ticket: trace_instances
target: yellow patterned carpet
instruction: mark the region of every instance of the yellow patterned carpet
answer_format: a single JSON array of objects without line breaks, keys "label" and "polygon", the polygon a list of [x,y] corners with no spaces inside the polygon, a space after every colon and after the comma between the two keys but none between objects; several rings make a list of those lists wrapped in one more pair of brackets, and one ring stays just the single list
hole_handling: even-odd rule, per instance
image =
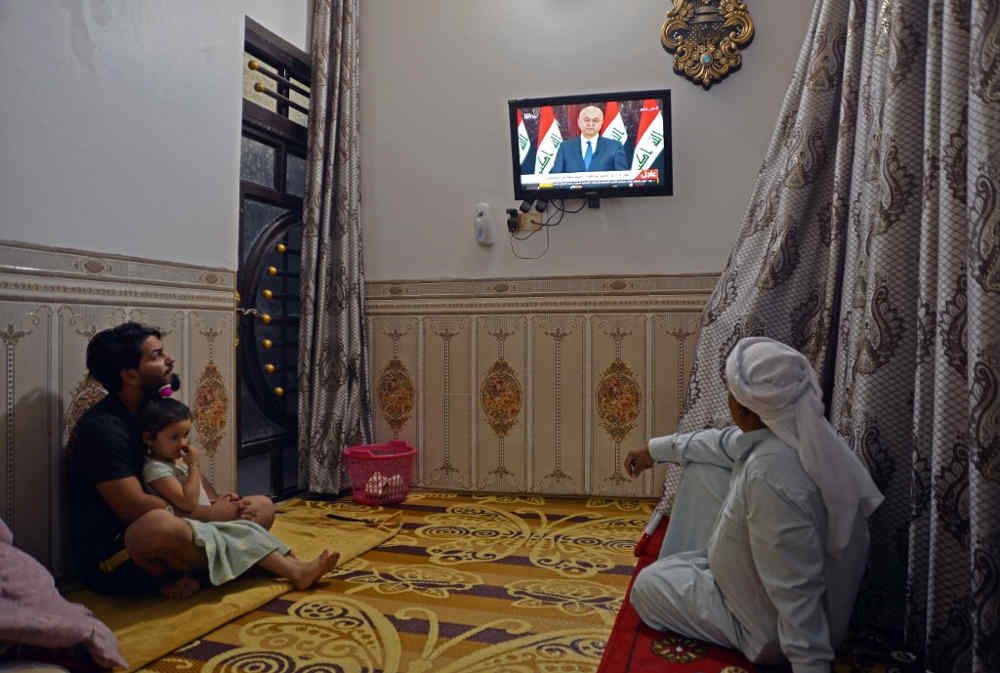
[{"label": "yellow patterned carpet", "polygon": [[[178,673],[184,672],[253,673],[485,673],[498,671],[578,673],[595,672],[634,566],[633,549],[656,501],[627,499],[568,499],[534,496],[471,496],[448,493],[415,492],[400,506],[402,529],[394,538],[339,568],[331,579],[312,591],[289,593],[148,665],[143,671]],[[327,505],[349,516],[370,515],[374,522],[394,513],[395,509],[365,508],[346,500]]]},{"label": "yellow patterned carpet", "polygon": [[[83,590],[69,594],[69,600],[84,604],[116,634],[123,655],[134,670],[207,633],[289,591],[290,583],[267,574],[251,572],[233,582],[203,590],[184,600],[165,600],[154,594],[142,597],[97,595]],[[375,524],[369,523],[371,515],[353,515],[347,512],[335,519],[327,516],[336,510],[328,503],[294,499],[281,504],[272,532],[304,558],[313,558],[335,541],[345,563],[390,539],[399,529],[398,516],[381,515]],[[363,516],[365,522],[347,519]]]}]

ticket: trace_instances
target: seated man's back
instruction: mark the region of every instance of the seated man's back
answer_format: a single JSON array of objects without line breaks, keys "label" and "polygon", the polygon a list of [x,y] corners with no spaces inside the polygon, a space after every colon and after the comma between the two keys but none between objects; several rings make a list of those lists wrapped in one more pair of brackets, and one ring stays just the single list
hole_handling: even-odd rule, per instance
[{"label": "seated man's back", "polygon": [[[708,543],[707,555],[710,569],[733,614],[752,635],[749,640],[771,651],[756,653],[759,660],[774,660],[780,657],[779,623],[795,602],[803,612],[801,620],[792,618],[784,624],[786,648],[796,648],[792,642],[794,628],[810,629],[803,595],[808,592],[802,585],[784,593],[780,587],[794,585],[812,577],[825,579],[818,589],[827,624],[811,624],[814,631],[828,631],[825,637],[835,648],[845,636],[867,557],[870,537],[864,517],[856,518],[854,537],[836,558],[824,553],[827,530],[827,515],[821,492],[803,468],[796,451],[766,428],[745,433],[735,442],[745,453],[734,462],[732,480],[715,529]],[[798,646],[807,647],[811,638],[804,638]],[[827,587],[836,587],[836,591],[823,591]]]}]

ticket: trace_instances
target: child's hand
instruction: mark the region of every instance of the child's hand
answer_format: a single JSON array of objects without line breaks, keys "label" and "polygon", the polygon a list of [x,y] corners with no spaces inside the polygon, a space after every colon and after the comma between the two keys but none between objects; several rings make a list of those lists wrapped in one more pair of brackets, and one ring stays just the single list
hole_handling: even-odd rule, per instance
[{"label": "child's hand", "polygon": [[181,450],[181,456],[183,460],[189,467],[197,465],[200,455],[200,451],[195,445],[189,445]]},{"label": "child's hand", "polygon": [[253,501],[249,499],[241,499],[238,504],[239,506],[239,518],[247,520],[254,520],[257,515],[257,510],[253,503]]}]

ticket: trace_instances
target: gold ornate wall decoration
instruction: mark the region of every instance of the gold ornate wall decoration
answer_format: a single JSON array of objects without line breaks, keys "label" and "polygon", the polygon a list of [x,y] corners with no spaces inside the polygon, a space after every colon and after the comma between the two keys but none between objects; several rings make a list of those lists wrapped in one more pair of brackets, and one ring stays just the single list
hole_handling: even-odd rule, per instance
[{"label": "gold ornate wall decoration", "polygon": [[101,274],[112,271],[111,265],[100,259],[88,258],[80,258],[75,265],[78,270],[84,271],[90,274]]},{"label": "gold ornate wall decoration", "polygon": [[68,449],[72,432],[80,418],[94,405],[103,399],[107,394],[107,390],[93,378],[89,374],[85,374],[82,379],[78,382],[71,395],[71,401],[65,413],[64,421],[63,444]]},{"label": "gold ornate wall decoration", "polygon": [[208,360],[198,379],[195,391],[192,411],[194,425],[202,445],[208,456],[215,456],[224,435],[229,400],[226,392],[224,379],[214,360],[214,341],[223,331],[207,328],[199,332],[208,342]]},{"label": "gold ornate wall decoration", "polygon": [[497,358],[485,375],[480,388],[480,400],[488,423],[497,436],[497,464],[480,486],[484,488],[492,483],[499,491],[510,484],[504,484],[514,479],[515,475],[505,466],[505,437],[517,422],[522,406],[522,390],[516,372],[506,360],[504,352],[504,341],[516,332],[499,328],[488,333],[497,340]]},{"label": "gold ornate wall decoration", "polygon": [[7,392],[5,414],[6,435],[4,439],[6,444],[7,462],[5,466],[6,474],[6,506],[4,510],[4,519],[13,531],[15,524],[14,509],[15,497],[16,429],[15,412],[17,395],[15,389],[15,350],[19,341],[26,336],[30,335],[39,324],[40,320],[37,314],[33,312],[27,316],[32,320],[33,326],[28,328],[17,330],[13,323],[8,323],[6,329],[0,329],[0,340],[4,347],[5,357],[4,368],[6,375],[5,383]]},{"label": "gold ornate wall decoration", "polygon": [[377,386],[377,396],[382,413],[393,432],[393,439],[398,439],[401,429],[411,417],[414,407],[415,389],[408,370],[399,357],[399,340],[409,332],[394,329],[384,333],[392,339],[392,357],[383,370],[379,378]]},{"label": "gold ornate wall decoration", "polygon": [[432,331],[442,340],[442,428],[443,432],[442,441],[443,456],[441,465],[433,470],[432,481],[461,481],[462,472],[451,463],[451,373],[451,342],[453,338],[461,333],[460,329],[445,325]]},{"label": "gold ornate wall decoration", "polygon": [[687,374],[686,370],[688,353],[688,338],[696,334],[695,329],[685,329],[685,327],[679,327],[675,329],[664,329],[664,333],[673,337],[676,341],[677,365],[675,384],[678,403],[683,408],[687,387]]},{"label": "gold ornate wall decoration", "polygon": [[[554,466],[551,472],[543,476],[540,482],[543,488],[547,485],[557,486],[567,482],[574,481],[572,477],[563,470],[562,463],[562,426],[563,422],[562,399],[562,347],[564,339],[572,333],[572,329],[565,329],[561,326],[557,326],[553,329],[543,332],[553,340],[553,430]],[[571,321],[569,327],[576,327],[575,323]]]},{"label": "gold ornate wall decoration", "polygon": [[600,425],[615,443],[613,470],[606,480],[618,485],[628,482],[628,478],[622,473],[621,444],[630,432],[635,429],[641,406],[641,390],[634,373],[623,360],[623,339],[632,333],[616,329],[608,334],[615,342],[615,359],[602,374],[595,392],[597,414],[600,420]]},{"label": "gold ornate wall decoration", "polygon": [[[366,301],[373,335],[371,378],[375,390],[393,355],[392,329],[408,333],[399,339],[399,357],[411,376],[415,395],[412,412],[398,435],[419,448],[418,484],[423,488],[547,494],[660,496],[662,482],[674,491],[678,475],[662,467],[648,479],[631,480],[619,472],[625,451],[648,436],[673,432],[686,388],[701,310],[719,280],[717,274],[669,276],[591,276],[548,278],[376,281],[366,287]],[[505,479],[501,490],[491,472],[498,464],[497,432],[512,418],[492,402],[502,394],[499,388],[482,400],[483,382],[490,374],[499,387],[504,372],[491,368],[498,359],[497,339],[489,333],[499,329],[516,332],[504,341],[504,356],[520,386],[520,410],[504,438],[504,465],[517,479]],[[378,442],[390,441],[395,435],[373,392]],[[604,422],[624,436],[617,457],[614,437],[600,423],[598,388],[604,374]],[[621,371],[607,370],[616,359],[616,342],[610,334],[617,328],[631,334],[622,340]],[[615,382],[625,394],[612,394]],[[664,474],[674,481],[659,481]]]},{"label": "gold ornate wall decoration", "polygon": [[713,84],[741,67],[742,59],[740,50],[748,45],[754,36],[754,24],[746,4],[738,0],[674,0],[674,6],[668,13],[661,30],[661,42],[665,50],[675,55],[674,68],[676,72],[703,86],[707,90]]},{"label": "gold ornate wall decoration", "polygon": [[[68,451],[72,432],[82,415],[107,395],[107,390],[95,379],[85,372],[74,388],[64,415],[63,424],[63,448]],[[92,322],[87,323],[82,314],[75,311],[68,304],[59,308],[57,312],[61,319],[67,319],[66,328],[71,329],[75,334],[88,342],[98,331],[98,325]]]}]

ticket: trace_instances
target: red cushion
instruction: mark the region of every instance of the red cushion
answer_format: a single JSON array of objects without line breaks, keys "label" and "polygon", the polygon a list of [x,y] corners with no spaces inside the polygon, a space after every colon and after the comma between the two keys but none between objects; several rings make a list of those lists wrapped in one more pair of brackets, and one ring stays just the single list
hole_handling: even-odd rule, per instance
[{"label": "red cushion", "polygon": [[[643,624],[627,597],[617,616],[597,673],[725,673],[755,672],[756,668],[738,652],[669,632],[658,632]],[[635,551],[638,560],[625,597],[630,594],[633,582],[640,571],[652,562],[656,561],[669,520],[664,518],[652,536],[644,534],[636,546]]]}]

